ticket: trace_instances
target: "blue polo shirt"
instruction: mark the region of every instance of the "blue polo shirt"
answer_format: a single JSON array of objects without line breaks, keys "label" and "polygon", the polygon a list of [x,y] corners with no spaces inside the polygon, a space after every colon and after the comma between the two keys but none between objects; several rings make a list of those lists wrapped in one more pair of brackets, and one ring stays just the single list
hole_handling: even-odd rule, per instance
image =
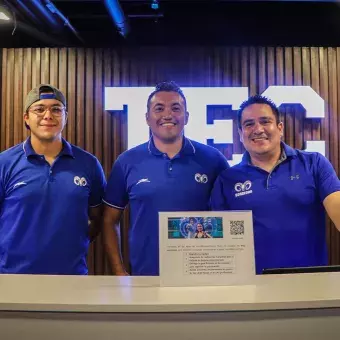
[{"label": "blue polo shirt", "polygon": [[152,139],[148,142],[126,151],[119,156],[113,166],[108,182],[104,202],[113,208],[124,209],[130,202],[130,215],[129,246],[131,270],[131,275],[159,275],[159,241],[158,212],[179,211],[201,211],[208,210],[210,193],[214,182],[219,173],[229,167],[226,158],[215,148],[184,138],[183,148],[175,157],[171,159],[156,148]]},{"label": "blue polo shirt", "polygon": [[51,166],[43,156],[35,153],[28,138],[25,142],[8,149],[0,154],[0,273],[45,274],[88,274],[86,259],[89,244],[88,209],[101,204],[105,183],[105,179],[102,168],[98,161],[94,156],[75,146],[63,140],[63,149]]},{"label": "blue polo shirt", "polygon": [[326,265],[328,262],[325,225],[325,213],[322,201],[330,194],[340,190],[340,182],[330,162],[319,153],[307,152],[294,149],[282,143],[283,157],[270,173],[251,164],[249,154],[245,153],[242,162],[222,173],[216,181],[211,198],[211,210],[252,210],[254,231],[256,272],[260,274],[264,268],[270,268]]}]

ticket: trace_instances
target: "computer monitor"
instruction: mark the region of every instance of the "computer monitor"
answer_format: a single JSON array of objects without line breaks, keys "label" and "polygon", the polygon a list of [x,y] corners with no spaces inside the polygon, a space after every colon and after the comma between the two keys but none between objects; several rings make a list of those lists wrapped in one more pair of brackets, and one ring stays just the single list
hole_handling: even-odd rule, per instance
[{"label": "computer monitor", "polygon": [[340,270],[340,265],[332,265],[328,266],[318,266],[302,267],[282,268],[272,268],[264,269],[261,274],[292,274],[303,273],[334,272],[339,272]]}]

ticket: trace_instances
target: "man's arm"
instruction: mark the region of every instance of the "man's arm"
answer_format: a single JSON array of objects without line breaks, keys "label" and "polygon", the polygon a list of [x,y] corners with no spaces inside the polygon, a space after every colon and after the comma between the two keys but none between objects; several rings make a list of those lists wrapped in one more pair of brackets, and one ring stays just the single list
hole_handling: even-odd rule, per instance
[{"label": "man's arm", "polygon": [[119,209],[107,205],[106,204],[104,208],[103,223],[103,238],[105,250],[108,257],[111,268],[114,274],[120,276],[124,276],[129,275],[124,267],[122,260],[120,249],[118,233],[119,224],[122,214],[123,210]]},{"label": "man's arm", "polygon": [[222,211],[229,210],[227,200],[225,196],[224,190],[224,186],[223,173],[221,173],[217,178],[215,182],[211,193],[209,205],[210,210],[215,211]]},{"label": "man's arm", "polygon": [[320,199],[323,204],[326,211],[330,218],[333,222],[338,230],[340,230],[340,182],[338,177],[331,163],[327,158],[320,154],[316,153],[315,159],[316,179],[316,185],[317,189]]},{"label": "man's arm", "polygon": [[88,215],[89,217],[89,236],[90,242],[93,242],[102,230],[102,219],[103,207],[102,200],[104,195],[104,191],[106,186],[106,181],[103,169],[97,158],[95,158],[95,163],[92,169],[93,171],[91,181],[91,186],[90,190]]},{"label": "man's arm", "polygon": [[89,236],[90,242],[93,242],[100,233],[102,229],[102,220],[103,210],[103,206],[101,203],[101,205],[94,207],[90,207],[89,210]]},{"label": "man's arm", "polygon": [[339,231],[340,231],[340,191],[336,191],[338,192],[334,192],[329,195],[324,199],[323,204],[326,210],[328,215]]}]

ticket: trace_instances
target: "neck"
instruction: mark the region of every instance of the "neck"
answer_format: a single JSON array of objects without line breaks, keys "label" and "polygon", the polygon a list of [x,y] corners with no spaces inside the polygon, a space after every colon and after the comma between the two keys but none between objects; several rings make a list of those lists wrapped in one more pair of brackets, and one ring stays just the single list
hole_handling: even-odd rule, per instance
[{"label": "neck", "polygon": [[60,135],[56,138],[52,140],[45,140],[47,141],[40,140],[33,135],[31,135],[31,143],[32,147],[36,153],[40,155],[44,155],[47,158],[51,158],[55,159],[58,155],[62,149],[62,140]]},{"label": "neck", "polygon": [[281,155],[281,148],[278,148],[275,152],[263,154],[255,154],[251,155],[251,163],[255,166],[259,167],[269,172],[273,169],[279,160]]},{"label": "neck", "polygon": [[183,143],[183,134],[176,139],[176,140],[169,143],[165,143],[159,139],[157,137],[153,136],[153,140],[155,145],[157,149],[163,153],[165,153],[167,154],[169,158],[173,158],[174,156],[178,154],[182,147]]}]

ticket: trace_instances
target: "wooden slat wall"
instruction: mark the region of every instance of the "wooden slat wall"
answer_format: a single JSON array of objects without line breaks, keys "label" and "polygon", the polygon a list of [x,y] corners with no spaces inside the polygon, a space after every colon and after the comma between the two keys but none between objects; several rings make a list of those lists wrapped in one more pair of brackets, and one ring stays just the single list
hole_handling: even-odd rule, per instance
[{"label": "wooden slat wall", "polygon": [[[105,86],[152,86],[157,82],[171,79],[183,86],[248,86],[250,95],[263,92],[269,85],[309,85],[326,100],[326,118],[321,120],[312,120],[304,119],[304,112],[296,106],[284,106],[281,113],[285,126],[285,141],[294,147],[303,148],[305,140],[326,140],[326,152],[338,174],[340,169],[339,150],[340,121],[338,113],[340,106],[340,48],[294,47],[228,47],[205,48],[146,47],[137,49],[130,48],[116,49],[63,48],[5,49],[0,51],[2,55],[0,112],[0,151],[4,150],[20,142],[29,135],[23,125],[22,113],[23,99],[29,90],[40,83],[47,82],[59,87],[67,95],[69,116],[64,135],[69,141],[95,154],[103,165],[107,177],[113,162],[120,153],[126,149],[127,141],[127,116],[117,113],[111,114],[103,110],[103,95]],[[103,252],[100,237],[91,247],[88,261],[91,274],[110,274]],[[330,250],[330,264],[340,264],[340,236],[328,220],[327,234]],[[233,153],[241,153],[244,149],[238,138],[235,120],[234,129],[234,145],[224,146],[221,150],[228,158]],[[209,113],[216,117],[231,117],[236,115],[228,109],[215,108]],[[128,263],[126,242],[123,241],[123,252]],[[128,223],[128,214],[125,213],[124,224]],[[141,114],[144,114],[145,107],[141,107]]]}]

